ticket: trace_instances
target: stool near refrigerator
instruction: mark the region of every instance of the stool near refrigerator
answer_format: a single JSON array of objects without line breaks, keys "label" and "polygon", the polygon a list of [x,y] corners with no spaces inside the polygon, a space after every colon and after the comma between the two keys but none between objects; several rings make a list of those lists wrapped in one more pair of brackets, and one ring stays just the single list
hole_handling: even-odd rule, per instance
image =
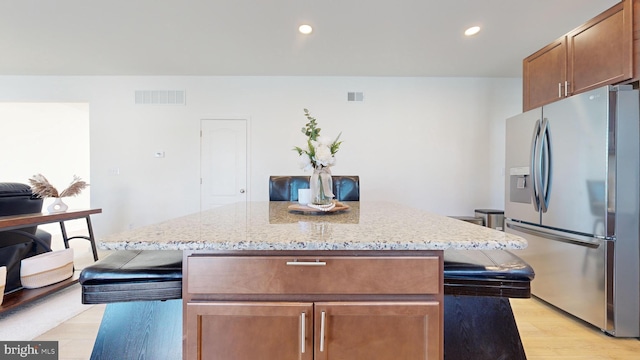
[{"label": "stool near refrigerator", "polygon": [[504,210],[488,209],[475,209],[475,217],[483,218],[484,226],[498,230],[503,231],[504,229]]}]

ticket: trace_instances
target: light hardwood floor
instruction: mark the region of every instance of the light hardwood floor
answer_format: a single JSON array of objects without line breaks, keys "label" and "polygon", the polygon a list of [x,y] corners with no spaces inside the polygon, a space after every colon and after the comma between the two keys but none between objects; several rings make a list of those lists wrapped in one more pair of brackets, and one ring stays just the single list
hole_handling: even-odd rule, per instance
[{"label": "light hardwood floor", "polygon": [[[556,360],[560,359],[583,360],[635,360],[640,359],[640,339],[622,339],[610,337],[593,327],[550,306],[534,298],[532,299],[512,299],[511,302],[528,360]],[[97,305],[35,339],[59,341],[60,360],[84,360],[89,359],[105,305]]]},{"label": "light hardwood floor", "polygon": [[640,340],[633,338],[614,338],[605,334],[598,329],[547,304],[537,299],[512,299],[511,303],[528,360],[576,359],[587,360],[640,360]]},{"label": "light hardwood floor", "polygon": [[92,350],[98,331],[98,330],[106,305],[95,305],[89,309],[43,334],[35,339],[37,341],[58,341],[59,351],[59,360],[86,360],[90,358]]}]

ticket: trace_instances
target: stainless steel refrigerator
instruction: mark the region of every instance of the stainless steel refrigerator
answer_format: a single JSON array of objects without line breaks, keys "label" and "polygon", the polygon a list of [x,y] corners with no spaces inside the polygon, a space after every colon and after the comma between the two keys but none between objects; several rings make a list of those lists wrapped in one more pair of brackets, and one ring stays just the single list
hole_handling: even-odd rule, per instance
[{"label": "stainless steel refrigerator", "polygon": [[629,86],[607,86],[567,98],[506,120],[505,209],[506,231],[528,239],[528,248],[517,253],[534,268],[535,276],[531,286],[533,295],[618,337],[640,337],[640,220],[639,172],[640,156],[640,93]]}]

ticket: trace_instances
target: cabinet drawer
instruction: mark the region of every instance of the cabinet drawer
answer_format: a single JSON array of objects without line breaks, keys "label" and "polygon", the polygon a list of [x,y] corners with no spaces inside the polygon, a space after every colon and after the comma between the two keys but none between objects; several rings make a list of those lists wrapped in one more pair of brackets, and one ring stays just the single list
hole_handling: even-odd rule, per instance
[{"label": "cabinet drawer", "polygon": [[415,294],[439,294],[441,278],[440,259],[436,256],[412,257],[293,257],[277,256],[254,257],[214,256],[193,256],[187,258],[187,292],[193,294],[388,294],[392,295]]}]

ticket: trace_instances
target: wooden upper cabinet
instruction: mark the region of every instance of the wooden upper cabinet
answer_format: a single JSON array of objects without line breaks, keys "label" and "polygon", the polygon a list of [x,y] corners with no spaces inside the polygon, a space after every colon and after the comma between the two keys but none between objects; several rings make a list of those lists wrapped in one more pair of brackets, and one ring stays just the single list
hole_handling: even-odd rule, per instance
[{"label": "wooden upper cabinet", "polygon": [[[557,40],[523,60],[523,112],[552,102],[562,98],[603,86],[625,82],[634,78],[634,0],[624,0]],[[636,5],[640,1],[635,0]]]},{"label": "wooden upper cabinet", "polygon": [[525,59],[523,63],[523,68],[524,100],[523,98],[524,111],[538,107],[556,100],[563,96],[565,82],[567,70],[567,50],[565,38],[559,39]]},{"label": "wooden upper cabinet", "polygon": [[633,21],[631,0],[627,0],[616,5],[585,24],[572,31],[567,35],[568,51],[568,65],[570,69],[568,79],[571,90],[569,94],[575,94],[606,85],[620,83],[633,77]]}]

